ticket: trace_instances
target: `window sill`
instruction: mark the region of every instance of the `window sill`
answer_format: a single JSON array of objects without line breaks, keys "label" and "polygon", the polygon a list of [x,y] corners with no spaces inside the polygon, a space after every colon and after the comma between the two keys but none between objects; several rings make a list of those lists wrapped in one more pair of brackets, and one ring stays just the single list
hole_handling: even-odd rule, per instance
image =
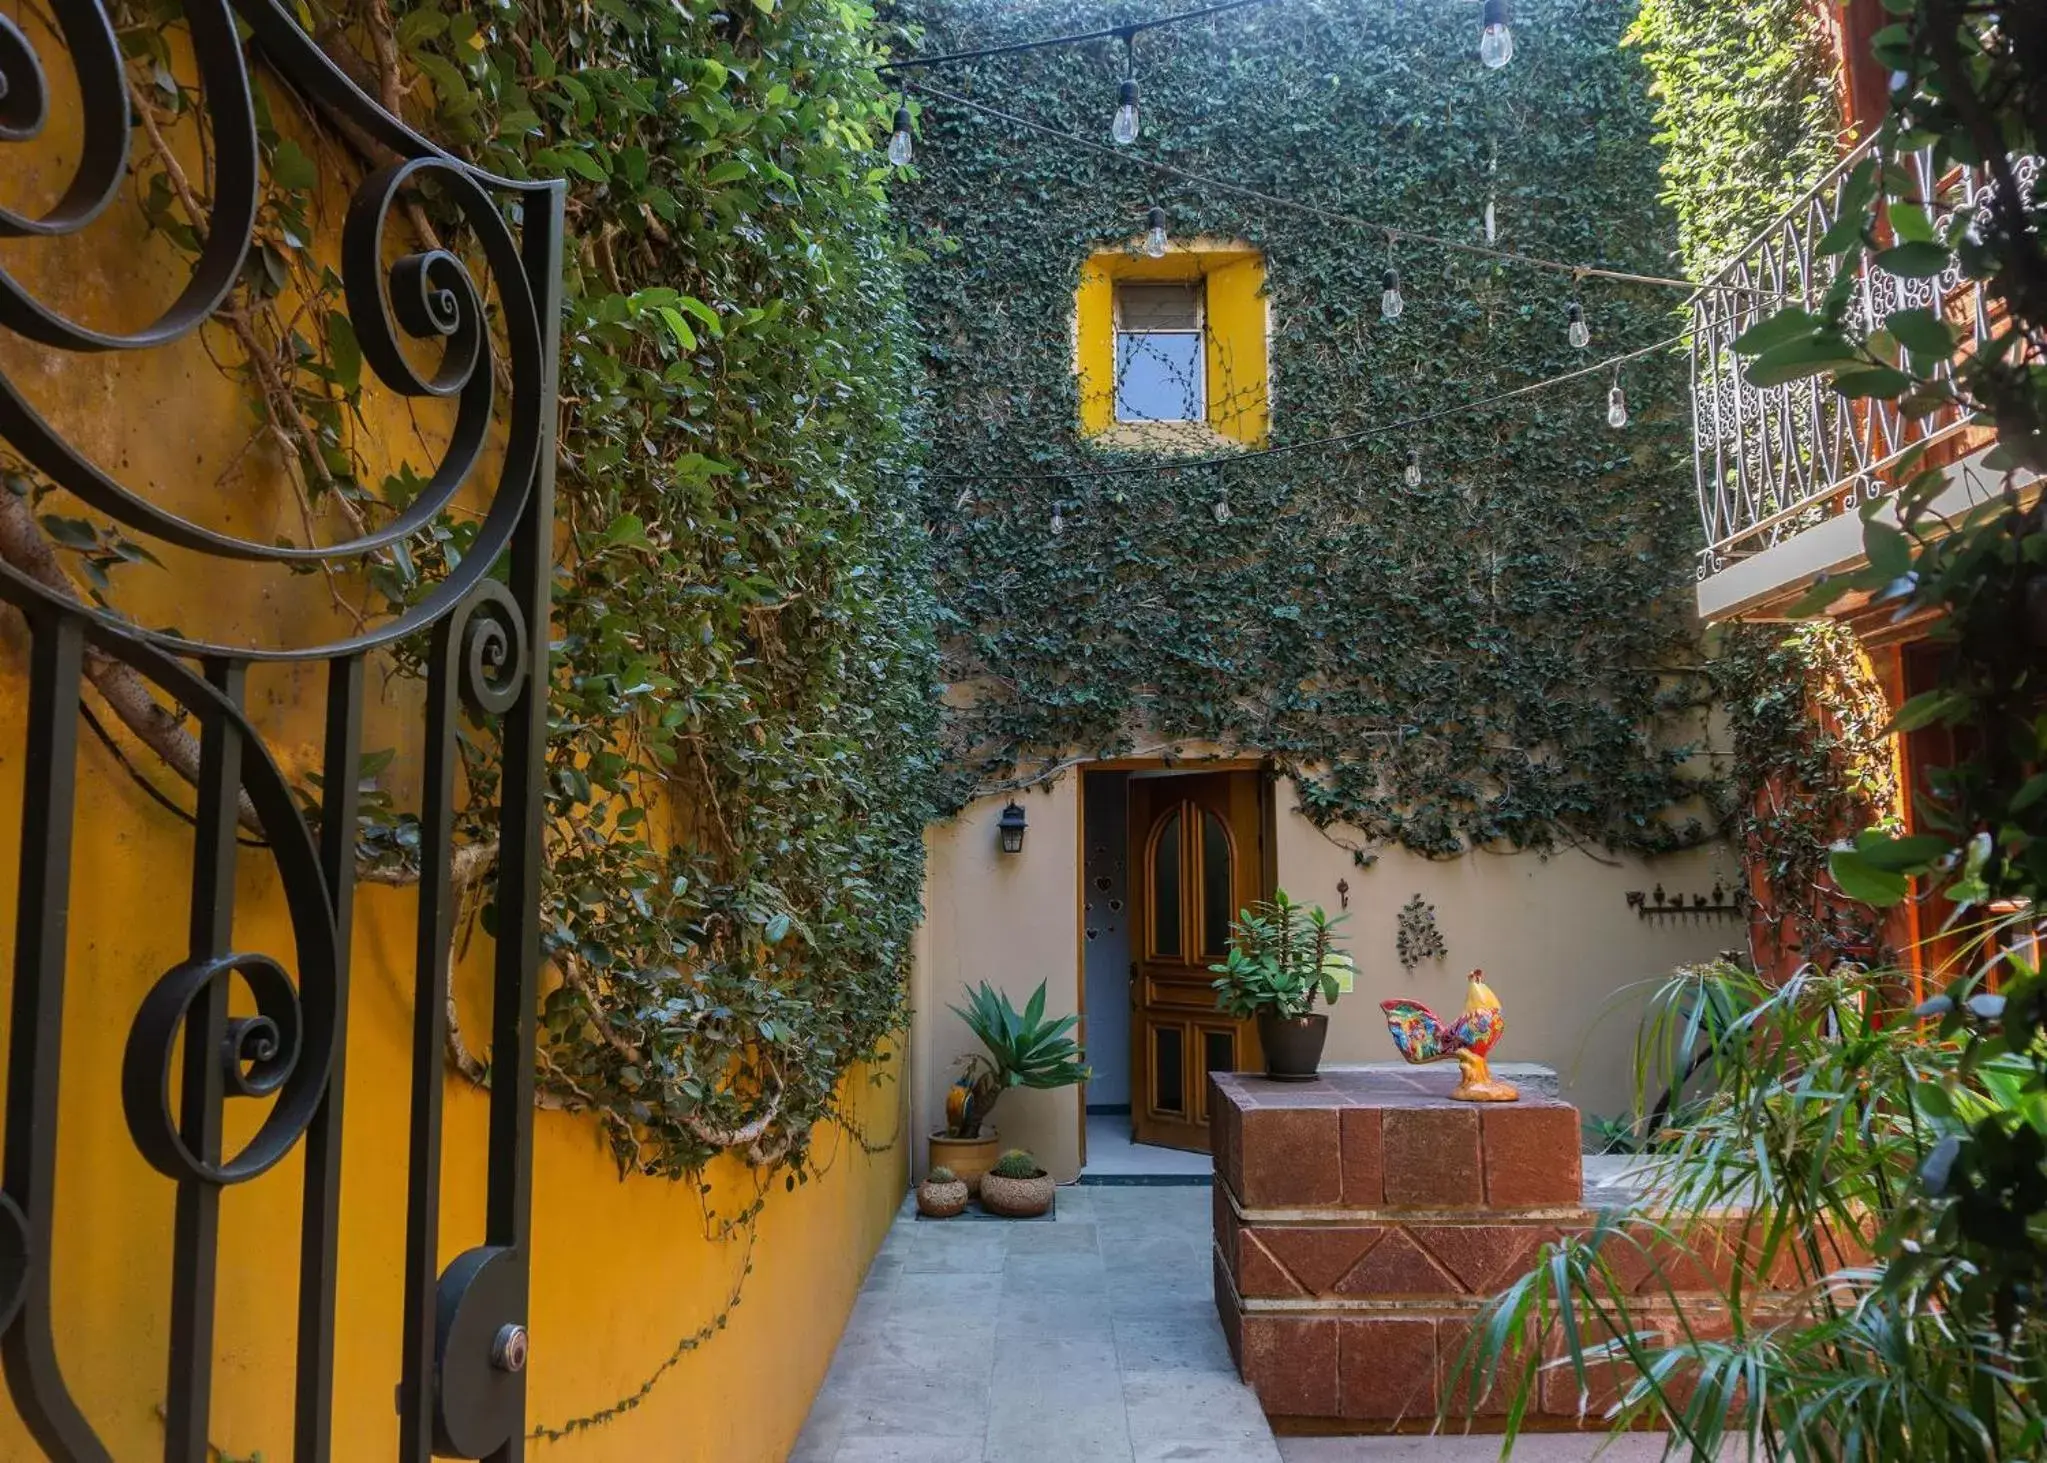
[{"label": "window sill", "polygon": [[1161,422],[1119,422],[1084,438],[1090,446],[1113,451],[1134,451],[1191,456],[1208,455],[1246,449],[1247,444],[1220,433],[1207,423],[1190,421]]}]

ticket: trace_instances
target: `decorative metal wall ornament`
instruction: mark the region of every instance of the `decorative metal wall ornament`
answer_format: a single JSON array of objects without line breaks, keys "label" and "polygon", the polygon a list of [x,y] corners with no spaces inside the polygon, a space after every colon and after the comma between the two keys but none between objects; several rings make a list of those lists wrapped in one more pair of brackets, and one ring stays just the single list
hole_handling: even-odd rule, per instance
[{"label": "decorative metal wall ornament", "polygon": [[[373,377],[398,395],[452,398],[455,421],[445,453],[416,499],[388,522],[345,544],[282,546],[209,529],[144,500],[72,445],[1,375],[0,440],[50,480],[126,528],[214,558],[313,566],[358,560],[431,524],[485,460],[496,463],[476,541],[456,568],[401,613],[334,644],[235,647],[139,628],[0,562],[0,598],[24,616],[30,637],[25,779],[0,1209],[0,1365],[21,1421],[52,1458],[102,1461],[110,1455],[66,1386],[56,1348],[51,1271],[80,695],[91,657],[129,666],[199,725],[190,951],[144,998],[131,1023],[119,1080],[131,1139],[150,1165],[177,1184],[165,1402],[166,1460],[201,1463],[208,1457],[221,1191],[262,1176],[305,1143],[292,1456],[303,1463],[331,1458],[343,1079],[366,655],[408,637],[427,636],[425,734],[398,1456],[523,1457],[541,825],[563,206],[562,184],[500,179],[443,152],[362,93],[273,0],[191,0],[184,6],[209,129],[212,206],[188,283],[157,320],[132,334],[110,335],[71,321],[0,270],[0,327],[56,352],[144,351],[193,335],[228,295],[251,248],[262,181],[250,75],[237,24],[291,89],[387,153],[353,192],[339,254],[348,315]],[[438,1270],[443,1088],[458,703],[496,722],[501,761],[485,1241]],[[82,144],[69,186],[41,218],[0,210],[0,236],[55,242],[88,226],[127,181],[130,120],[121,50],[109,14],[91,0],[52,0],[82,106]],[[243,705],[245,671],[257,662],[326,663],[325,809],[316,831]],[[460,215],[486,268],[511,397],[497,400],[485,294],[457,254],[433,248],[383,262],[394,202],[423,183]],[[291,957],[234,948],[238,826],[260,832],[294,931]],[[44,64],[22,28],[0,14],[0,146],[35,139],[48,119]],[[268,1097],[271,1111],[239,1153],[223,1151],[226,1103]],[[415,370],[400,339],[441,345],[430,374]],[[238,979],[254,997],[255,1015],[229,1019],[229,987]]]},{"label": "decorative metal wall ornament", "polygon": [[1659,918],[1745,918],[1748,904],[1746,893],[1738,886],[1732,893],[1717,879],[1710,894],[1668,895],[1659,883],[1647,894],[1639,890],[1626,892],[1626,902],[1643,921]]},{"label": "decorative metal wall ornament", "polygon": [[1438,927],[1434,907],[1417,893],[1400,910],[1397,924],[1396,947],[1399,960],[1404,968],[1411,971],[1425,960],[1443,961],[1447,953],[1446,945]]}]

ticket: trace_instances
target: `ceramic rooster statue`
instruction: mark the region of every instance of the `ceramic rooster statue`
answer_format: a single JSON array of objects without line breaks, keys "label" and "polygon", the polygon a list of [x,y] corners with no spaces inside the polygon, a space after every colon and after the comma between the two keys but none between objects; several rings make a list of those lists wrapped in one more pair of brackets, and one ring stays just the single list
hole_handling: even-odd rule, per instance
[{"label": "ceramic rooster statue", "polygon": [[1454,1021],[1445,1023],[1424,1004],[1406,999],[1382,1002],[1391,1036],[1402,1057],[1411,1064],[1424,1064],[1455,1056],[1462,1069],[1462,1081],[1450,1095],[1455,1099],[1476,1102],[1498,1102],[1518,1100],[1518,1090],[1510,1084],[1491,1078],[1486,1057],[1504,1031],[1504,1017],[1498,997],[1484,982],[1482,970],[1473,969],[1468,978],[1468,996],[1463,1010]]}]

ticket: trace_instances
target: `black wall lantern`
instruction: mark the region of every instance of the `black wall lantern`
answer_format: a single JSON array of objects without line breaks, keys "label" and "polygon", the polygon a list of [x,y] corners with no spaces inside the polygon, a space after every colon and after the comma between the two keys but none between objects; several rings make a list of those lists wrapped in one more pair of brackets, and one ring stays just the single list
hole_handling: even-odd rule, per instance
[{"label": "black wall lantern", "polygon": [[1001,851],[1007,854],[1020,853],[1027,825],[1025,810],[1013,800],[1004,809],[998,821]]}]

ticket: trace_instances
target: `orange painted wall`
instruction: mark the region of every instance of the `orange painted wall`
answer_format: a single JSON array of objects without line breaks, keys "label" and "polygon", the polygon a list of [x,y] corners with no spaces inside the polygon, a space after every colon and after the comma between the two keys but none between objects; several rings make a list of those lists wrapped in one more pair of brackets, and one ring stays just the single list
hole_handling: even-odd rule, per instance
[{"label": "orange painted wall", "polygon": [[[532,1449],[534,1459],[765,1463],[784,1457],[828,1364],[837,1333],[907,1183],[898,1086],[888,1066],[877,1085],[864,1068],[847,1078],[856,1125],[878,1154],[838,1130],[815,1135],[823,1176],[788,1193],[777,1173],[753,1242],[707,1236],[706,1208],[730,1215],[754,1198],[760,1177],[735,1160],[714,1165],[704,1194],[693,1185],[619,1176],[590,1119],[545,1111],[536,1117],[530,1422],[556,1426],[647,1390],[642,1404],[608,1425]],[[183,955],[191,830],[153,803],[89,736],[81,754],[61,1117],[54,1283],[59,1357],[80,1404],[117,1459],[161,1453],[173,1190],[133,1149],[120,1110],[118,1071],[130,1020],[148,987]],[[336,1458],[392,1456],[403,1233],[414,895],[405,889],[364,888],[358,903],[347,1087],[337,1367]],[[298,504],[238,387],[206,355],[223,337],[208,335],[131,358],[60,357],[0,334],[0,369],[98,461],[150,499],[253,538],[303,534]],[[288,1458],[301,1158],[296,1152],[269,1175],[225,1195],[221,1232],[213,1440],[231,1457]],[[164,569],[132,565],[115,576],[120,603],[140,620],[253,644],[318,642],[342,623],[323,580],[163,552]],[[42,298],[95,323],[135,324],[177,291],[183,262],[123,197],[84,240],[0,242],[0,263]],[[22,788],[39,770],[23,764],[27,639],[18,617],[0,608],[0,1003],[11,991]],[[447,1080],[442,1261],[481,1238],[485,1096],[451,1075]],[[76,149],[76,96],[59,45],[35,36],[52,82],[54,122],[42,141],[9,149],[0,203],[31,210],[60,191]],[[249,680],[250,711],[290,773],[317,767],[323,679],[313,670],[258,669]],[[415,794],[417,686],[372,669],[366,747],[399,750],[387,781],[402,807]],[[291,954],[275,878],[259,850],[241,856],[235,937],[239,948]],[[434,403],[411,412],[386,400],[367,422],[375,450],[421,462],[447,428]],[[483,1028],[487,939],[478,934],[456,978],[466,1027]],[[727,1327],[665,1369],[677,1343],[715,1316],[743,1280],[743,1296]],[[37,1457],[6,1397],[0,1395],[0,1460]],[[337,187],[314,201],[322,249],[335,238],[346,197]],[[230,1147],[254,1131],[263,1103],[230,1104]],[[155,782],[189,804],[189,792],[157,767]],[[87,516],[58,494],[40,512]]]}]

